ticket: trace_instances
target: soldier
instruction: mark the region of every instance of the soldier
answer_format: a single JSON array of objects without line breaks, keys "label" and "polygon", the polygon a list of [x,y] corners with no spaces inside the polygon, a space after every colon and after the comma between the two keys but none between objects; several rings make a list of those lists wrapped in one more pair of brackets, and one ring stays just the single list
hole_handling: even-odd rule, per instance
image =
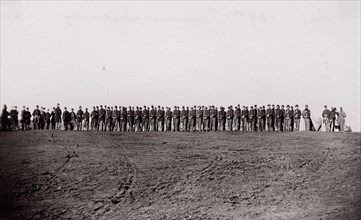
[{"label": "soldier", "polygon": [[85,108],[85,111],[83,115],[84,129],[84,130],[89,131],[89,123],[90,115],[88,111],[88,108]]},{"label": "soldier", "polygon": [[265,110],[261,105],[260,107],[257,118],[258,118],[258,131],[261,131],[259,132],[265,131],[265,123],[264,125],[265,117]]},{"label": "soldier", "polygon": [[159,131],[163,131],[162,125],[163,123],[162,119],[163,120],[162,110],[160,106],[159,105],[156,111],[156,127],[157,129],[155,130]]},{"label": "soldier", "polygon": [[55,110],[55,117],[56,129],[58,130],[62,129],[61,128],[62,119],[61,121],[62,112],[60,108],[60,103],[57,103],[57,108]]},{"label": "soldier", "polygon": [[51,120],[50,118],[51,124],[51,129],[54,130],[56,129],[56,126],[55,113],[56,108],[54,106],[53,109],[51,113]]},{"label": "soldier", "polygon": [[255,114],[254,119],[254,131],[258,131],[258,114],[259,110],[257,106],[258,105],[254,105]]},{"label": "soldier", "polygon": [[134,114],[134,118],[135,126],[134,130],[135,132],[139,132],[141,129],[140,130],[141,122],[141,112],[138,106],[136,106]]},{"label": "soldier", "polygon": [[326,104],[324,107],[324,110],[322,114],[324,126],[325,126],[325,130],[326,132],[330,132],[330,111],[328,110]]},{"label": "soldier", "polygon": [[188,130],[194,132],[196,127],[196,106],[193,107],[192,106],[188,114],[188,120],[189,118],[188,125]]},{"label": "soldier", "polygon": [[202,111],[201,106],[198,106],[198,110],[196,112],[196,130],[198,131],[202,131],[202,127],[203,113],[203,109]]},{"label": "soldier", "polygon": [[165,110],[164,106],[160,107],[162,108],[162,114],[161,118],[162,116],[161,120],[162,124],[161,122],[162,126],[162,131],[165,131]]},{"label": "soldier", "polygon": [[119,111],[117,106],[115,106],[113,111],[112,114],[112,129],[110,130],[115,131],[120,131],[120,109]]},{"label": "soldier", "polygon": [[280,110],[279,105],[277,105],[275,111],[275,119],[276,131],[279,132],[281,131],[281,126],[283,114],[281,108]]},{"label": "soldier", "polygon": [[246,106],[243,106],[243,110],[241,111],[242,127],[242,131],[244,132],[248,131],[248,120],[249,114],[248,110]]},{"label": "soldier", "polygon": [[101,131],[105,131],[105,122],[106,110],[102,107],[104,106],[100,105],[99,114],[98,119],[99,117],[98,125],[98,129],[96,130]]},{"label": "soldier", "polygon": [[233,124],[233,120],[234,114],[233,108],[234,107],[230,106],[229,105],[228,110],[226,113],[227,123],[227,129],[228,131],[232,131]]},{"label": "soldier", "polygon": [[294,110],[293,106],[290,106],[292,116],[293,116],[291,119],[291,122],[290,131],[294,131],[294,114]]},{"label": "soldier", "polygon": [[40,115],[41,113],[39,109],[39,106],[37,105],[35,110],[33,112],[32,116],[34,117],[33,120],[33,126],[34,130],[36,129],[40,129],[40,123],[39,125],[40,119]]},{"label": "soldier", "polygon": [[256,111],[253,106],[250,107],[249,116],[249,125],[250,129],[249,130],[253,132],[255,131],[256,115]]},{"label": "soldier", "polygon": [[235,130],[238,131],[240,130],[241,122],[241,108],[239,103],[234,112],[234,122]]},{"label": "soldier", "polygon": [[21,125],[21,130],[27,130],[26,127],[26,108],[24,105],[23,108],[21,112],[20,113],[21,121],[20,119]]},{"label": "soldier", "polygon": [[291,119],[293,118],[293,114],[291,110],[290,111],[290,106],[288,105],[287,104],[284,116],[284,122],[285,126],[284,131],[289,132],[291,131]]},{"label": "soldier", "polygon": [[211,108],[210,113],[210,121],[211,119],[210,126],[210,130],[217,131],[217,109],[216,111],[214,104]]},{"label": "soldier", "polygon": [[337,121],[340,127],[340,132],[344,132],[344,128],[345,124],[346,113],[344,112],[342,107],[340,107],[340,111],[338,113],[338,117]]},{"label": "soldier", "polygon": [[32,117],[31,112],[30,112],[28,107],[27,106],[25,113],[25,129],[28,130],[30,129],[31,117]]},{"label": "soldier", "polygon": [[18,115],[17,106],[13,106],[15,107],[10,111],[11,125],[12,129],[17,130],[19,130]]},{"label": "soldier", "polygon": [[144,131],[148,132],[149,130],[149,113],[150,113],[146,106],[144,106],[142,114],[143,118],[143,131]]},{"label": "soldier", "polygon": [[210,112],[207,108],[206,106],[203,112],[203,130],[205,131],[209,131],[210,129],[209,130],[210,118]]},{"label": "soldier", "polygon": [[334,128],[336,119],[336,113],[337,115],[336,111],[336,108],[332,107],[331,106],[330,117],[330,131],[334,132]]},{"label": "soldier", "polygon": [[76,123],[77,127],[77,130],[80,131],[81,131],[83,126],[82,119],[83,121],[83,117],[84,111],[83,113],[82,108],[83,107],[79,106],[79,109],[77,113],[77,125]]},{"label": "soldier", "polygon": [[11,131],[11,128],[10,123],[8,118],[10,114],[9,113],[7,110],[7,106],[5,105],[4,104],[1,114],[1,130],[3,131],[7,131],[7,130]]},{"label": "soldier", "polygon": [[186,110],[184,106],[182,106],[181,117],[181,131],[185,132],[186,130],[187,132],[188,122],[188,112],[190,112]]},{"label": "soldier", "polygon": [[172,113],[169,107],[165,108],[167,109],[165,113],[166,126],[166,130],[167,132],[171,131],[172,125]]},{"label": "soldier", "polygon": [[276,131],[276,119],[275,110],[275,106],[276,105],[272,104],[272,108],[271,108],[273,112],[272,123],[272,127],[273,131]]},{"label": "soldier", "polygon": [[179,107],[175,106],[173,112],[173,131],[177,131],[177,133],[180,129],[179,130],[180,124],[180,112]]},{"label": "soldier", "polygon": [[282,111],[281,118],[281,126],[280,131],[285,131],[285,119],[284,121],[285,117],[285,112],[284,105],[281,105],[281,113]]},{"label": "soldier", "polygon": [[295,106],[294,114],[293,115],[294,119],[294,123],[295,127],[294,126],[294,131],[299,131],[300,123],[301,111],[297,108],[299,107],[297,103]]},{"label": "soldier", "polygon": [[269,103],[267,106],[266,115],[267,127],[267,131],[273,131],[273,109],[272,111],[271,106]]},{"label": "soldier", "polygon": [[70,117],[70,129],[71,131],[75,129],[76,129],[77,120],[76,113],[75,113],[73,108],[71,108]]},{"label": "soldier", "polygon": [[155,131],[156,127],[156,110],[155,110],[153,105],[152,104],[150,111],[150,131]]},{"label": "soldier", "polygon": [[93,106],[93,110],[90,115],[91,119],[91,131],[97,131],[98,129],[98,124],[99,110],[97,105],[97,107]]},{"label": "soldier", "polygon": [[219,111],[218,112],[218,130],[223,131],[225,130],[226,118],[226,113],[223,106],[221,106]]},{"label": "soldier", "polygon": [[41,107],[41,111],[40,109],[41,113],[40,118],[40,126],[42,130],[45,128],[45,116],[46,112],[45,111],[45,107]]},{"label": "soldier", "polygon": [[51,114],[49,109],[48,108],[46,114],[45,112],[45,117],[46,129],[49,130],[49,128],[51,121]]},{"label": "soldier", "polygon": [[122,132],[126,132],[127,130],[127,123],[128,123],[127,121],[128,117],[127,119],[128,115],[127,108],[125,107],[123,107],[121,112],[120,115],[121,130]]},{"label": "soldier", "polygon": [[303,110],[302,114],[305,124],[305,131],[310,131],[311,125],[310,121],[311,119],[310,120],[311,115],[311,111],[308,109],[308,105],[305,105],[305,109]]},{"label": "soldier", "polygon": [[111,131],[112,129],[113,120],[112,122],[113,117],[112,119],[113,113],[113,107],[108,107],[107,111],[106,112],[106,129],[107,131]]}]

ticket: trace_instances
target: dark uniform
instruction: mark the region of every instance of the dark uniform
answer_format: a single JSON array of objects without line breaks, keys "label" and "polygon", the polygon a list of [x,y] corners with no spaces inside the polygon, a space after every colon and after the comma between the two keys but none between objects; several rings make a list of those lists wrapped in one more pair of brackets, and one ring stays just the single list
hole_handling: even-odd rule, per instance
[{"label": "dark uniform", "polygon": [[273,109],[270,108],[270,105],[268,105],[268,107],[266,111],[266,117],[267,127],[267,131],[273,131],[273,123],[274,113]]},{"label": "dark uniform", "polygon": [[51,120],[51,114],[49,110],[48,108],[48,110],[45,114],[45,118],[46,128],[48,131],[50,126]]},{"label": "dark uniform", "polygon": [[37,107],[33,112],[32,117],[33,115],[33,128],[36,129],[40,129],[40,117],[41,113],[38,107],[39,107],[38,105]]},{"label": "dark uniform", "polygon": [[284,131],[290,132],[291,130],[292,132],[291,125],[292,121],[291,121],[293,117],[293,113],[292,112],[289,108],[289,106],[287,106],[285,112],[284,118],[285,122],[285,127]]},{"label": "dark uniform", "polygon": [[325,130],[326,132],[330,132],[330,112],[327,108],[327,106],[324,106],[325,109],[324,110],[322,114],[324,126],[325,126]]},{"label": "dark uniform", "polygon": [[15,107],[15,108],[10,111],[11,125],[12,129],[16,130],[17,129],[19,130],[18,114],[18,112],[16,106]]},{"label": "dark uniform", "polygon": [[233,122],[234,112],[232,106],[230,106],[229,108],[228,106],[228,111],[226,112],[227,124],[227,129],[228,131],[232,131],[233,129],[232,130],[233,126]]},{"label": "dark uniform", "polygon": [[241,112],[242,126],[242,131],[245,132],[249,130],[248,127],[249,129],[248,122],[249,112],[247,108],[245,106]]},{"label": "dark uniform", "polygon": [[124,132],[128,131],[127,130],[127,108],[125,107],[124,106],[120,114],[120,115],[121,131]]},{"label": "dark uniform", "polygon": [[254,132],[256,128],[255,129],[256,117],[256,110],[255,108],[254,110],[252,106],[249,112],[249,123],[250,131]]},{"label": "dark uniform", "polygon": [[83,116],[84,112],[82,110],[80,106],[79,109],[77,113],[77,130],[80,131],[82,130],[83,126]]},{"label": "dark uniform", "polygon": [[260,110],[259,108],[257,119],[258,117],[258,131],[265,131],[265,123],[264,125],[265,117],[265,113],[266,113],[264,109],[260,107]]},{"label": "dark uniform", "polygon": [[150,115],[150,131],[156,131],[156,111],[153,106],[151,106]]},{"label": "dark uniform", "polygon": [[276,130],[277,132],[281,131],[281,126],[283,114],[283,111],[280,109],[279,108],[278,104],[275,110],[275,120]]},{"label": "dark uniform", "polygon": [[90,115],[87,108],[86,108],[84,113],[83,115],[83,119],[84,129],[87,131],[89,131],[89,127]]},{"label": "dark uniform", "polygon": [[175,107],[174,111],[173,109],[173,131],[180,131],[180,112],[178,107]]},{"label": "dark uniform", "polygon": [[110,130],[115,131],[120,131],[120,109],[119,107],[119,111],[116,105],[112,113],[112,129]]},{"label": "dark uniform", "polygon": [[161,132],[165,131],[164,130],[164,113],[162,109],[160,108],[162,107],[158,107],[157,114],[157,128],[158,128],[157,130]]},{"label": "dark uniform", "polygon": [[182,131],[187,131],[188,129],[188,117],[189,111],[185,109],[184,105],[182,108],[181,115],[181,127]]},{"label": "dark uniform", "polygon": [[195,109],[196,107],[192,108],[191,107],[191,111],[190,109],[188,117],[189,121],[189,129],[187,130],[194,132],[196,127],[196,109]]},{"label": "dark uniform", "polygon": [[307,105],[306,105],[304,110],[303,110],[302,114],[305,124],[305,131],[310,131],[311,129],[311,111],[309,110]]},{"label": "dark uniform", "polygon": [[210,126],[210,130],[217,131],[217,111],[214,107],[213,105],[210,111],[210,115],[211,121]]},{"label": "dark uniform", "polygon": [[129,106],[129,108],[127,112],[127,117],[128,127],[128,131],[134,131],[134,112],[133,108]]},{"label": "dark uniform", "polygon": [[93,107],[93,110],[90,115],[91,119],[91,131],[98,131],[98,126],[99,114],[99,110],[97,106],[97,108]]},{"label": "dark uniform", "polygon": [[143,119],[143,130],[148,132],[149,130],[149,108],[148,110],[146,106],[144,106],[144,109],[142,113]]},{"label": "dark uniform", "polygon": [[300,122],[301,112],[298,108],[298,105],[295,106],[294,115],[294,131],[299,131],[300,126]]},{"label": "dark uniform", "polygon": [[56,128],[55,111],[55,107],[54,107],[52,112],[51,113],[51,117],[50,122],[51,120],[51,126],[52,130],[55,130]]},{"label": "dark uniform", "polygon": [[77,118],[76,114],[73,109],[71,109],[70,116],[70,130],[74,130],[76,127],[76,125],[77,121],[76,123]]},{"label": "dark uniform", "polygon": [[166,126],[166,131],[169,131],[167,132],[171,131],[172,125],[172,113],[169,107],[167,107],[167,109],[165,113],[165,117],[166,123],[165,122]]},{"label": "dark uniform", "polygon": [[102,104],[100,107],[99,114],[98,129],[96,130],[100,131],[104,131],[106,130],[105,125],[105,119],[106,111],[107,110],[103,109]]},{"label": "dark uniform", "polygon": [[200,106],[199,108],[196,112],[196,130],[198,131],[202,131],[202,127],[203,115],[203,111]]},{"label": "dark uniform", "polygon": [[3,110],[2,108],[1,117],[1,129],[2,131],[6,131],[9,130],[10,132],[11,128],[10,123],[8,118],[10,114],[9,113],[7,110],[7,108],[5,104]]},{"label": "dark uniform", "polygon": [[234,123],[235,121],[234,126],[236,131],[239,131],[240,130],[241,120],[241,110],[240,105],[238,105],[235,110],[234,113]]},{"label": "dark uniform", "polygon": [[61,125],[62,119],[61,121],[62,112],[60,108],[60,107],[59,103],[57,107],[55,110],[55,118],[56,128],[57,130],[61,129]]},{"label": "dark uniform", "polygon": [[220,110],[218,112],[218,130],[223,131],[225,130],[226,118],[226,112],[224,111],[224,107],[220,107]]},{"label": "dark uniform", "polygon": [[206,106],[203,112],[203,129],[204,131],[208,131],[211,129],[209,128],[210,122],[210,110],[206,109],[208,108]]},{"label": "dark uniform", "polygon": [[69,127],[68,127],[70,123],[70,113],[68,112],[66,107],[65,107],[63,112],[63,116],[62,116],[63,118],[64,130],[68,130]]}]

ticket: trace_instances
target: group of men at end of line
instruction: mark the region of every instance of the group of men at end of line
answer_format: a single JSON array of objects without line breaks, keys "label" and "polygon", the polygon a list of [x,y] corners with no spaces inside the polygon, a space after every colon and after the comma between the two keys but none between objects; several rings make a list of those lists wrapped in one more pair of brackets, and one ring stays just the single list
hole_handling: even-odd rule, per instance
[{"label": "group of men at end of line", "polygon": [[[109,107],[100,105],[100,108],[94,105],[92,113],[86,108],[83,112],[81,105],[76,113],[72,107],[70,113],[65,106],[62,112],[59,103],[51,112],[43,107],[36,106],[32,114],[29,109],[24,106],[21,112],[20,117],[21,130],[29,130],[31,122],[33,123],[33,129],[55,129],[60,130],[63,124],[64,130],[107,131],[135,132],[146,131],[226,131],[241,131],[248,132],[262,131],[291,132],[300,130],[300,121],[302,116],[305,126],[304,130],[309,132],[312,128],[311,113],[307,105],[302,112],[297,105],[293,106],[276,105],[259,106],[255,105],[250,107],[237,105],[234,110],[230,105],[226,111],[222,105],[219,109],[213,106],[183,107],[181,109],[176,105],[172,111],[170,107],[150,107],[125,107],[119,106]],[[328,109],[324,106],[325,108],[322,114],[323,122],[327,131],[334,131],[336,119],[339,126],[339,130],[343,133],[346,115],[341,106],[339,113],[335,108]],[[19,130],[18,112],[15,105],[10,112],[7,112],[7,108],[5,104],[1,114],[2,130]]]}]

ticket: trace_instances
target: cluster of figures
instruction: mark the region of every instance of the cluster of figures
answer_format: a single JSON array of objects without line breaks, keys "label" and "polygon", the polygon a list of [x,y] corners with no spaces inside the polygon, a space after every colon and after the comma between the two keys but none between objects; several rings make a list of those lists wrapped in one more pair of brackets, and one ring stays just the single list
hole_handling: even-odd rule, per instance
[{"label": "cluster of figures", "polygon": [[[18,112],[15,105],[9,113],[5,104],[1,114],[1,130],[29,130],[32,121],[33,129],[54,129],[61,130],[63,125],[63,130],[109,131],[134,132],[161,131],[223,131],[242,131],[246,132],[267,131],[286,132],[299,131],[301,118],[304,120],[304,130],[309,131],[314,130],[318,131],[320,127],[316,128],[313,124],[311,118],[311,112],[306,104],[302,113],[298,106],[271,105],[257,107],[257,105],[248,107],[239,105],[234,108],[230,105],[226,111],[224,107],[217,108],[213,106],[205,107],[207,106],[182,107],[182,110],[176,105],[172,111],[170,107],[131,107],[113,106],[115,107],[99,106],[94,106],[90,113],[86,107],[83,112],[81,105],[76,113],[73,108],[69,112],[65,106],[63,112],[58,102],[56,109],[54,106],[52,111],[43,107],[36,106],[36,109],[31,113],[28,107],[24,106],[20,114],[20,119],[21,129],[19,128]],[[322,115],[322,122],[326,128],[325,131],[333,132],[337,127],[341,133],[344,131],[346,114],[341,107],[339,112],[334,108],[329,109],[325,106]]]}]

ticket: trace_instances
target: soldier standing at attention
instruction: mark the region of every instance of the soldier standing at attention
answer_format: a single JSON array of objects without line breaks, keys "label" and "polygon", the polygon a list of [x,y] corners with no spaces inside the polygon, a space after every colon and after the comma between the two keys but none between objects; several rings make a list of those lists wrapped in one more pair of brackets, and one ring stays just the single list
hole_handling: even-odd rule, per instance
[{"label": "soldier standing at attention", "polygon": [[269,103],[267,106],[266,114],[267,130],[268,131],[273,131],[273,125],[271,124],[273,124],[272,120],[273,122],[273,109],[272,111],[271,106]]},{"label": "soldier standing at attention", "polygon": [[202,131],[202,125],[203,113],[203,109],[202,111],[201,106],[198,106],[198,110],[196,112],[196,130],[198,131]]},{"label": "soldier standing at attention", "polygon": [[166,110],[165,114],[165,118],[166,122],[165,121],[166,127],[166,131],[169,132],[171,131],[172,124],[171,126],[172,120],[172,113],[169,107],[167,107]]},{"label": "soldier standing at attention", "polygon": [[328,110],[326,104],[324,107],[324,110],[322,114],[324,126],[325,126],[325,130],[326,132],[330,132],[330,111]]},{"label": "soldier standing at attention", "polygon": [[147,109],[146,105],[145,107],[144,105],[142,114],[143,118],[143,131],[148,132],[149,130],[149,109]]},{"label": "soldier standing at attention", "polygon": [[218,112],[218,130],[223,131],[225,130],[226,118],[226,112],[224,111],[224,107],[222,106],[220,106],[220,110]]},{"label": "soldier standing at attention", "polygon": [[32,116],[34,117],[33,120],[33,126],[34,130],[36,129],[40,129],[40,113],[41,115],[39,108],[39,106],[37,105],[35,110],[33,112]]},{"label": "soldier standing at attention", "polygon": [[255,130],[255,125],[256,121],[255,119],[256,115],[256,111],[252,105],[250,108],[249,115],[249,117],[250,131],[254,132]]},{"label": "soldier standing at attention", "polygon": [[210,112],[206,106],[203,112],[203,130],[205,131],[209,131],[210,129],[209,130],[210,118]]},{"label": "soldier standing at attention", "polygon": [[25,117],[25,129],[28,130],[30,129],[31,118],[32,116],[30,112],[28,107],[26,108]]},{"label": "soldier standing at attention", "polygon": [[216,128],[217,122],[217,112],[214,105],[211,107],[210,114],[210,121],[211,119],[210,126],[210,130],[217,131],[217,126]]},{"label": "soldier standing at attention", "polygon": [[153,105],[152,104],[150,111],[150,131],[155,131],[156,123],[156,110],[155,110]]},{"label": "soldier standing at attention", "polygon": [[188,115],[186,110],[184,106],[182,106],[181,115],[181,131],[183,132],[187,131],[187,125]]},{"label": "soldier standing at attention", "polygon": [[233,130],[238,131],[240,130],[241,122],[241,109],[240,104],[238,104],[234,112],[234,125],[235,129]]},{"label": "soldier standing at attention", "polygon": [[290,106],[288,105],[287,104],[284,116],[284,122],[285,126],[284,131],[289,132],[291,131],[291,120],[293,117],[291,109],[290,111]]},{"label": "soldier standing at attention", "polygon": [[68,112],[66,107],[64,107],[63,118],[64,130],[68,130],[68,128],[70,121],[70,113]]},{"label": "soldier standing at attention", "polygon": [[60,103],[57,103],[57,108],[55,110],[55,116],[56,130],[60,130],[61,128],[62,119],[61,121],[62,112],[60,108]]},{"label": "soldier standing at attention", "polygon": [[54,130],[56,129],[56,125],[55,114],[55,109],[57,108],[53,107],[53,109],[51,113],[51,120],[50,118],[51,124],[51,129]]},{"label": "soldier standing at attention", "polygon": [[232,131],[233,125],[233,121],[234,113],[233,108],[234,107],[230,106],[229,105],[228,110],[226,113],[227,123],[227,129],[228,131]]},{"label": "soldier standing at attention", "polygon": [[40,110],[40,117],[39,121],[40,129],[42,129],[42,131],[45,127],[45,112],[44,107],[41,107]]},{"label": "soldier standing at attention", "polygon": [[138,106],[136,106],[135,115],[135,132],[138,132],[142,129],[140,128],[141,122],[141,112]]},{"label": "soldier standing at attention", "polygon": [[84,130],[89,131],[89,121],[90,115],[88,111],[88,108],[85,108],[85,111],[83,115],[84,126]]},{"label": "soldier standing at attention", "polygon": [[26,108],[24,105],[23,108],[20,114],[21,120],[20,119],[21,124],[21,128],[23,131],[26,130],[28,129],[25,129],[26,127],[26,117],[25,119],[26,115]]},{"label": "soldier standing at attention", "polygon": [[248,120],[249,114],[248,110],[246,106],[243,106],[243,110],[241,112],[242,127],[242,131],[244,132],[248,131]]},{"label": "soldier standing at attention", "polygon": [[82,119],[83,121],[83,116],[84,112],[82,111],[82,107],[80,106],[79,105],[79,109],[77,113],[77,129],[78,131],[82,131],[83,126]]},{"label": "soldier standing at attention", "polygon": [[120,131],[120,113],[117,106],[115,106],[113,111],[112,114],[112,129],[110,130],[115,131]]},{"label": "soldier standing at attention", "polygon": [[162,110],[160,106],[158,106],[156,114],[157,115],[156,120],[157,126],[156,124],[157,129],[155,130],[160,131],[162,131]]},{"label": "soldier standing at attention", "polygon": [[102,105],[100,105],[99,114],[98,129],[96,130],[100,131],[104,131],[105,129],[105,116],[106,112]]},{"label": "soldier standing at attention", "polygon": [[260,106],[258,114],[258,131],[260,131],[261,132],[265,130],[264,128],[265,112],[263,108],[261,107],[263,106]]},{"label": "soldier standing at attention", "polygon": [[273,131],[276,131],[276,119],[275,110],[275,106],[276,105],[272,104],[272,109],[273,113],[272,124]]},{"label": "soldier standing at attention", "polygon": [[293,114],[294,118],[294,131],[299,131],[300,123],[301,111],[297,108],[300,107],[296,104],[295,106],[294,115]]},{"label": "soldier standing at attention", "polygon": [[163,133],[165,130],[165,110],[164,106],[160,107],[162,108],[161,123]]},{"label": "soldier standing at attention", "polygon": [[195,107],[191,107],[190,112],[189,110],[188,117],[189,121],[188,124],[189,128],[188,126],[188,130],[193,132],[195,131],[196,123],[196,105]]},{"label": "soldier standing at attention", "polygon": [[254,131],[258,131],[258,116],[259,110],[257,106],[258,105],[254,105],[255,114],[254,119],[254,125],[255,123],[254,129],[255,127]]},{"label": "soldier standing at attention", "polygon": [[278,132],[282,131],[281,130],[282,116],[282,111],[279,107],[279,105],[277,105],[275,111],[275,121],[276,129],[274,129]]},{"label": "soldier standing at attention", "polygon": [[91,131],[96,131],[97,129],[98,113],[96,110],[96,108],[97,107],[93,106],[93,110],[90,115],[91,119]]},{"label": "soldier standing at attention", "polygon": [[1,114],[1,130],[3,131],[7,131],[7,130],[11,131],[11,128],[8,117],[9,117],[10,114],[9,113],[7,110],[7,106],[5,105],[4,104]]},{"label": "soldier standing at attention", "polygon": [[75,129],[76,129],[76,125],[77,121],[76,123],[77,118],[76,117],[76,113],[75,113],[73,108],[71,108],[70,117],[71,121],[70,122],[70,129],[71,131]]},{"label": "soldier standing at attention", "polygon": [[123,107],[121,112],[120,114],[121,130],[122,132],[126,132],[127,130],[127,108],[125,107]]},{"label": "soldier standing at attention", "polygon": [[344,128],[345,124],[346,113],[344,112],[342,107],[340,107],[340,111],[338,112],[338,116],[339,115],[337,120],[340,127],[340,132],[344,132]]},{"label": "soldier standing at attention", "polygon": [[305,105],[305,109],[303,110],[302,114],[305,124],[305,131],[310,131],[311,125],[310,121],[311,119],[310,120],[311,115],[311,111],[308,109],[308,105]]},{"label": "soldier standing at attention", "polygon": [[179,131],[180,123],[180,114],[179,107],[175,106],[173,112],[173,131],[179,132],[177,131]]},{"label": "soldier standing at attention", "polygon": [[284,105],[281,105],[281,113],[282,111],[281,118],[281,126],[280,131],[285,131],[285,119],[284,121],[285,117],[285,112]]},{"label": "soldier standing at attention", "polygon": [[290,131],[294,131],[294,110],[293,106],[290,106],[292,116],[291,121]]},{"label": "soldier standing at attention", "polygon": [[45,114],[45,118],[46,128],[48,131],[50,126],[51,120],[51,114],[49,109],[48,108],[46,113]]},{"label": "soldier standing at attention", "polygon": [[330,117],[330,131],[334,132],[334,128],[336,119],[336,108],[332,107],[331,106]]},{"label": "soldier standing at attention", "polygon": [[10,111],[11,123],[11,125],[12,129],[17,130],[19,130],[19,128],[18,115],[17,106],[14,106],[14,109]]},{"label": "soldier standing at attention", "polygon": [[129,106],[129,108],[127,114],[128,127],[128,131],[134,131],[134,107]]}]

